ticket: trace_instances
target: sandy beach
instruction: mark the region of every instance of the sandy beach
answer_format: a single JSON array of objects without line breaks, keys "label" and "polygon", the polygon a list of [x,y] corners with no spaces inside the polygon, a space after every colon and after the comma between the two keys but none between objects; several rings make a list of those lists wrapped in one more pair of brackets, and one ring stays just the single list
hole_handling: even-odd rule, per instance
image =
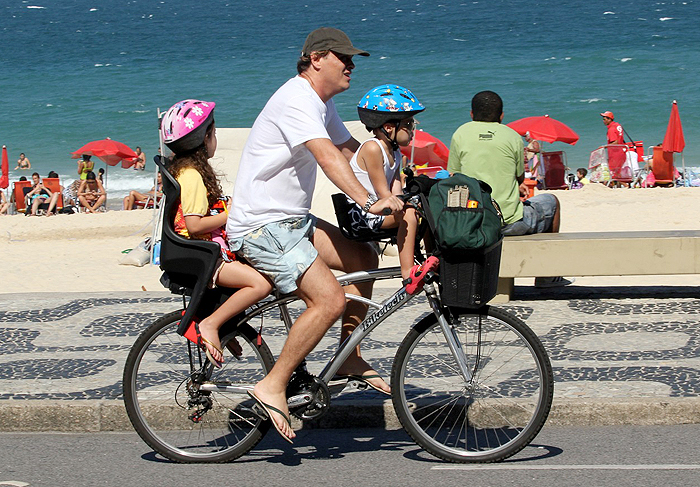
[{"label": "sandy beach", "polygon": [[[158,280],[161,273],[157,266],[136,267],[118,264],[123,250],[132,248],[152,233],[152,226],[155,216],[151,210],[113,211],[97,214],[58,215],[51,217],[27,217],[20,215],[0,217],[0,261],[2,268],[2,293],[130,291],[158,291],[163,289]],[[696,211],[700,188],[610,189],[598,184],[592,184],[580,190],[554,192],[562,204],[562,232],[657,230],[700,230],[700,218]],[[321,217],[334,222],[327,184],[319,184],[319,192],[316,196],[313,211]],[[661,284],[700,284],[698,276],[666,276],[661,278],[643,278]],[[637,277],[622,278],[580,278],[576,283],[583,284],[592,279],[599,284],[627,279],[631,283],[640,281]],[[385,258],[381,265],[396,265],[396,258]]]},{"label": "sandy beach", "polygon": [[[119,264],[123,250],[134,248],[146,237],[151,235],[156,215],[151,209],[90,214],[58,215],[50,217],[0,216],[0,263],[2,270],[2,285],[0,293],[133,291],[165,291],[159,282],[161,271],[157,266],[148,265],[141,267]],[[668,230],[700,230],[700,218],[696,210],[700,196],[700,188],[611,189],[599,184],[589,184],[584,189],[553,192],[562,202],[561,232]],[[240,155],[249,131],[245,128],[217,128],[218,145],[217,154],[211,161],[220,177],[223,190],[227,193],[232,191]],[[319,170],[313,203],[312,213],[335,224],[330,195],[338,190]],[[700,276],[643,277],[643,283],[665,285],[700,285]],[[576,283],[586,285],[639,284],[640,278],[633,277],[578,278]],[[369,134],[359,122],[346,122],[355,139],[364,140]],[[398,265],[398,258],[389,256],[380,261],[382,266]],[[516,284],[527,284],[528,280],[516,280]],[[386,281],[382,285],[393,285]]]}]

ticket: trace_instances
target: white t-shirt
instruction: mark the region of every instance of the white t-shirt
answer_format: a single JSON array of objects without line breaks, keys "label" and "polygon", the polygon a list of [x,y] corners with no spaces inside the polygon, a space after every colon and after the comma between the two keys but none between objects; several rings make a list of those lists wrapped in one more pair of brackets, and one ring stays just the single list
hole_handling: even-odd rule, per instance
[{"label": "white t-shirt", "polygon": [[234,188],[232,208],[228,217],[227,232],[229,239],[239,238],[266,224],[295,217],[304,217],[309,213],[315,184],[318,163],[304,144],[308,141],[321,138],[330,139],[335,146],[350,140],[351,136],[339,116],[332,100],[324,103],[305,78],[297,76],[286,82],[269,100],[255,121],[243,150]]},{"label": "white t-shirt", "polygon": [[[363,145],[371,141],[377,144],[380,148],[383,158],[383,167],[388,186],[391,192],[393,183],[396,178],[397,171],[400,165],[401,157],[401,153],[398,149],[392,154],[393,158],[389,158],[383,146],[379,140],[375,138],[371,138],[366,140],[353,156],[350,162],[350,166],[358,180],[367,191],[370,194],[379,199],[379,198],[367,171],[359,167],[357,161],[357,157]],[[348,198],[349,202],[355,203],[353,199]]]}]

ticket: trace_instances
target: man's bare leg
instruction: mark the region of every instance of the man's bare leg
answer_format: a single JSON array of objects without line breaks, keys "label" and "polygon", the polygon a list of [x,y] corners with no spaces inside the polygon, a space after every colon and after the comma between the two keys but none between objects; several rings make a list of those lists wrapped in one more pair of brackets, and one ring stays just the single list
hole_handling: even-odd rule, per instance
[{"label": "man's bare leg", "polygon": [[[297,282],[298,288],[295,293],[305,302],[307,308],[296,321],[292,327],[278,359],[269,374],[255,386],[254,393],[258,399],[282,411],[288,416],[289,412],[286,401],[286,387],[295,369],[320,341],[326,332],[341,315],[345,308],[345,299],[343,291],[331,271],[322,259],[317,258]],[[273,418],[283,434],[289,438],[295,438],[294,431],[280,415],[276,414]]]},{"label": "man's bare leg", "polygon": [[[318,220],[316,229],[312,241],[320,256],[331,269],[339,270],[345,272],[351,272],[375,268],[378,264],[378,257],[373,248],[368,244],[349,240],[342,236],[339,229],[322,220]],[[340,340],[341,344],[350,335],[366,316],[368,307],[364,304],[354,301],[348,301],[343,317]],[[338,370],[339,375],[372,375],[376,374],[372,367],[362,358],[359,345]],[[371,299],[373,282],[346,286],[345,292],[359,295]],[[384,391],[390,392],[390,386],[382,379],[378,377],[370,379],[371,384]]]}]

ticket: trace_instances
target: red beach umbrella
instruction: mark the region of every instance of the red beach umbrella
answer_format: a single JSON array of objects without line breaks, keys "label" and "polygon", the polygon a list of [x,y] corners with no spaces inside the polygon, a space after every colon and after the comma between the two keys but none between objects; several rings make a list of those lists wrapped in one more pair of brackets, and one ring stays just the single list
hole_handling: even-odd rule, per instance
[{"label": "red beach umbrella", "polygon": [[683,131],[676,99],[673,103],[669,121],[664,139],[662,145],[663,152],[683,152],[685,145],[685,143]]},{"label": "red beach umbrella", "polygon": [[564,142],[574,146],[579,141],[579,135],[564,123],[552,118],[547,115],[542,116],[536,116],[523,118],[506,124],[524,137],[527,131],[533,139],[550,143],[555,142]]},{"label": "red beach umbrella", "polygon": [[77,159],[81,158],[83,154],[86,154],[97,157],[110,166],[114,166],[120,162],[123,168],[128,168],[132,166],[137,155],[134,151],[125,144],[108,138],[90,142],[72,153],[72,158]]},{"label": "red beach umbrella", "polygon": [[0,188],[5,190],[9,185],[9,162],[6,145],[5,147],[3,144],[2,151],[1,167]]},{"label": "red beach umbrella", "polygon": [[447,166],[449,151],[448,147],[440,140],[427,132],[420,130],[414,132],[413,139],[409,145],[405,147],[401,147],[401,152],[415,164],[418,165],[439,166],[443,168]]},{"label": "red beach umbrella", "polygon": [[[685,146],[684,136],[676,100],[674,99],[667,129],[662,145],[663,152],[677,152],[682,153]],[[689,186],[689,182],[687,178],[685,167],[684,157],[682,157],[683,176],[684,180],[684,186]]]}]

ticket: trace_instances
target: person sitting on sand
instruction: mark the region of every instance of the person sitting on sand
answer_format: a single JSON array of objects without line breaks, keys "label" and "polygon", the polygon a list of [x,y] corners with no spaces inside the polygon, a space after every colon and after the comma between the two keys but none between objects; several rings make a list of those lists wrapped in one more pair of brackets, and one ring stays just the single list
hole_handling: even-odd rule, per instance
[{"label": "person sitting on sand", "polygon": [[93,213],[97,212],[99,208],[105,204],[106,200],[106,192],[101,182],[96,177],[95,172],[89,171],[86,175],[86,179],[81,182],[77,193],[80,204],[85,208],[88,213]]},{"label": "person sitting on sand", "polygon": [[140,202],[144,203],[143,208],[145,208],[149,199],[154,199],[157,201],[162,197],[162,184],[161,173],[158,171],[157,178],[157,190],[155,185],[147,192],[143,193],[133,190],[123,200],[123,210],[133,210],[136,202]]},{"label": "person sitting on sand", "polygon": [[57,192],[53,192],[47,187],[43,183],[40,178],[39,174],[35,172],[32,175],[33,184],[31,190],[25,195],[25,201],[28,212],[31,207],[30,216],[34,216],[38,215],[39,207],[42,204],[48,202],[49,206],[46,215],[51,216],[53,215],[58,201],[59,193]]},{"label": "person sitting on sand", "polygon": [[28,158],[27,159],[24,153],[20,153],[20,154],[19,158],[17,162],[17,166],[13,169],[16,170],[27,170],[31,169],[31,164]]}]

